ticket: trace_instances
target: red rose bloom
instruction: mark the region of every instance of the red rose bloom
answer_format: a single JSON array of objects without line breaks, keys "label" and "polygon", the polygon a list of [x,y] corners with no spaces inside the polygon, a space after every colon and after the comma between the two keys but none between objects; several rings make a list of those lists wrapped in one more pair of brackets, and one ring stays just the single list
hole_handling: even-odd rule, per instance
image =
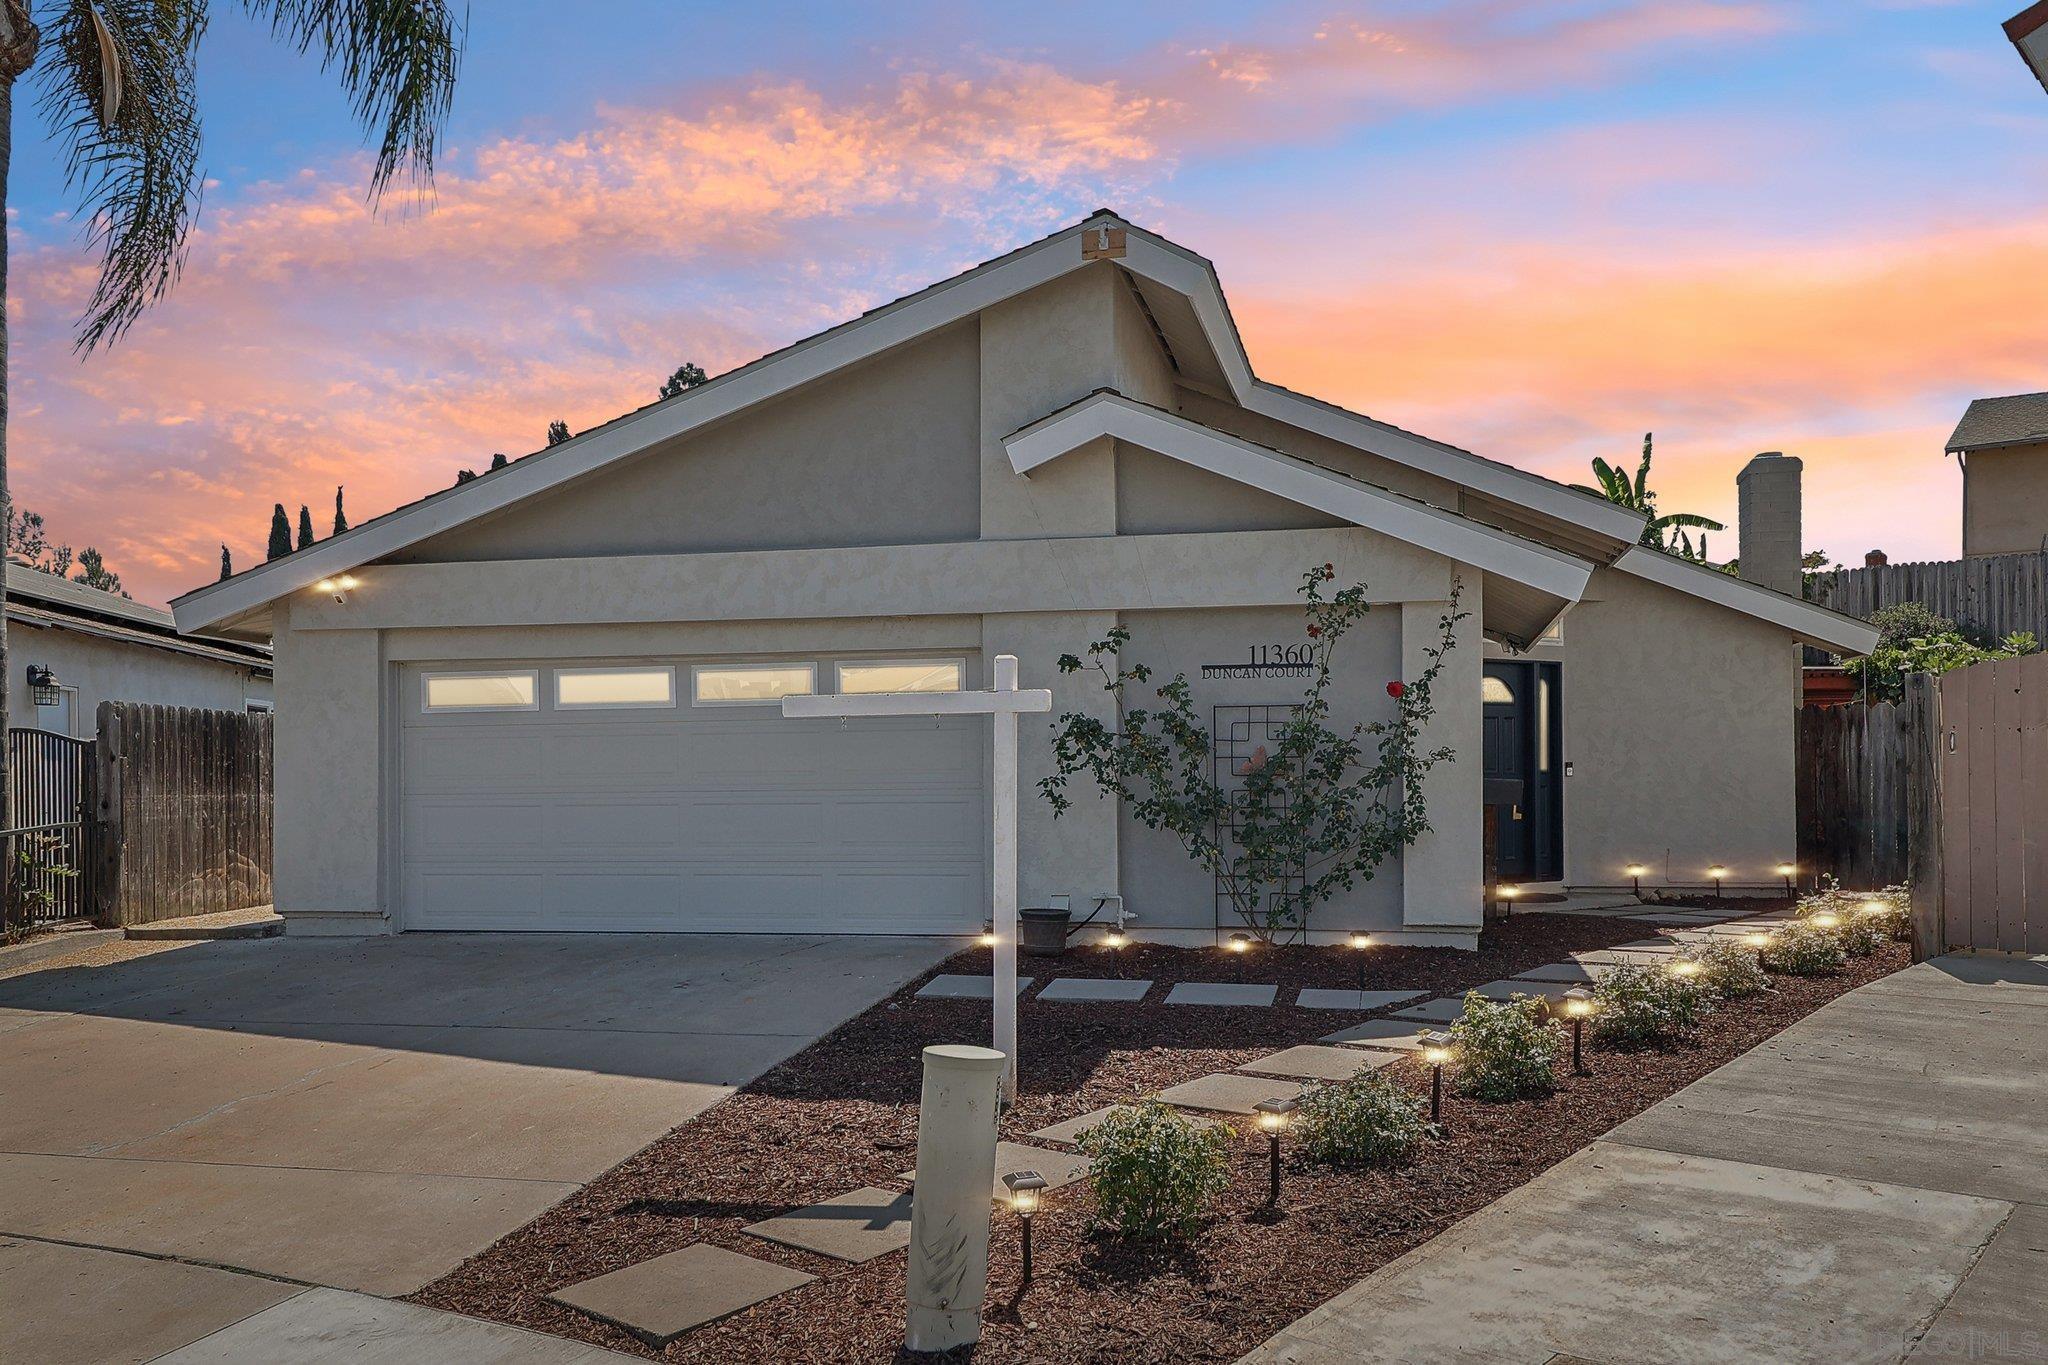
[{"label": "red rose bloom", "polygon": [[1405,695],[1406,687],[1404,682],[1397,680],[1388,683],[1386,689],[1389,696],[1396,699],[1400,699]]},{"label": "red rose bloom", "polygon": [[1307,634],[1312,638],[1321,636],[1322,631],[1321,626],[1312,624],[1307,627]]}]

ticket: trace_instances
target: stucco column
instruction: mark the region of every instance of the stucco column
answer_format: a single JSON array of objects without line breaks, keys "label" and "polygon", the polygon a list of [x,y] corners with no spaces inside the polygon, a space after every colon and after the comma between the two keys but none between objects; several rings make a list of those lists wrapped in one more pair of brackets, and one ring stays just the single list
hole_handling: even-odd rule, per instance
[{"label": "stucco column", "polygon": [[384,914],[380,865],[381,714],[385,687],[379,632],[362,630],[290,630],[288,603],[277,604],[274,857],[274,899],[290,933],[377,934],[391,930]]},{"label": "stucco column", "polygon": [[[1418,746],[1426,751],[1448,746],[1455,756],[1433,767],[1423,782],[1430,829],[1403,852],[1403,927],[1476,931],[1483,924],[1483,780],[1481,583],[1477,574],[1466,572],[1459,608],[1466,616],[1456,625],[1454,645],[1435,684],[1435,718],[1424,730]],[[1424,652],[1441,638],[1440,621],[1449,608],[1448,602],[1411,602],[1402,604],[1402,677],[1414,679],[1430,664]]]},{"label": "stucco column", "polygon": [[1052,716],[1029,715],[1020,717],[1018,819],[1019,905],[1044,906],[1052,894],[1069,893],[1076,917],[1084,917],[1093,907],[1093,896],[1118,892],[1117,802],[1098,797],[1091,782],[1078,782],[1072,787],[1073,807],[1057,820],[1038,790],[1038,782],[1053,771],[1053,732],[1059,715],[1079,710],[1108,720],[1114,710],[1097,674],[1059,674],[1055,663],[1062,652],[1084,657],[1088,646],[1107,635],[1119,618],[1111,612],[1001,614],[984,617],[983,641],[986,657],[1008,653],[1019,658],[1019,686],[1049,688],[1053,694]]}]

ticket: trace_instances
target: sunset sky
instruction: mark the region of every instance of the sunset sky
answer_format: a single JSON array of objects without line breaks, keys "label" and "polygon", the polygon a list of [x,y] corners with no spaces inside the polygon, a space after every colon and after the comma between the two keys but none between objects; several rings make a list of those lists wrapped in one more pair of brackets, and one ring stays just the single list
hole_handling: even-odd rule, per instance
[{"label": "sunset sky", "polygon": [[2048,388],[2048,101],[1997,28],[2019,5],[1917,0],[1501,0],[1380,4],[1136,3],[750,5],[474,3],[449,144],[430,209],[373,216],[363,203],[368,161],[333,83],[222,4],[202,56],[209,184],[182,285],[113,351],[79,358],[69,335],[93,277],[47,136],[28,101],[19,102],[11,200],[15,497],[71,544],[98,544],[138,597],[157,602],[213,579],[224,540],[241,568],[260,559],[272,503],[309,504],[324,536],[337,483],[356,522],[453,481],[457,469],[535,450],[554,417],[579,430],[644,402],[683,359],[717,373],[1107,206],[1214,259],[1260,375],[1482,454],[1576,481],[1594,454],[1627,461],[1654,428],[1663,507],[1733,518],[1735,472],[1753,451],[1778,448],[1806,459],[1807,545],[1855,562],[1875,545],[1899,560],[1957,553],[1960,479],[1940,448],[1969,397]]}]

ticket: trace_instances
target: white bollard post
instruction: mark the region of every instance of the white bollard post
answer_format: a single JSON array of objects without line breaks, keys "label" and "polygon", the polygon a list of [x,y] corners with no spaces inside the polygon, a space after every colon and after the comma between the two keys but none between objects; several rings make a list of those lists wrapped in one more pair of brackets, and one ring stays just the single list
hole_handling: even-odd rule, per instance
[{"label": "white bollard post", "polygon": [[987,1280],[999,1089],[1006,1058],[1002,1052],[968,1045],[937,1045],[924,1048],[907,1292],[908,1310],[906,1349],[916,1352],[939,1352],[978,1342]]},{"label": "white bollard post", "polygon": [[[1009,711],[993,715],[992,776],[992,921],[996,935],[992,978],[993,1046],[1007,1057],[1002,1083],[1002,1099],[1008,1104],[1016,1100],[1018,1061],[1018,954],[1019,950],[1017,801],[1019,728],[1017,712]],[[998,655],[993,664],[993,691],[1015,693],[1018,688],[1018,660],[1013,655]]]}]

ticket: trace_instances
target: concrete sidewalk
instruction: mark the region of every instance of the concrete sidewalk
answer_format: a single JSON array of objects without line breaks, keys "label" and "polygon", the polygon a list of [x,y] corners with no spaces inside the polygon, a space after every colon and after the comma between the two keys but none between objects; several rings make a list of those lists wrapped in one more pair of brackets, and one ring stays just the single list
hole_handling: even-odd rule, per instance
[{"label": "concrete sidewalk", "polygon": [[1591,1363],[2048,1361],[2048,962],[1950,956],[1916,966],[1851,993],[1620,1127],[1597,1143],[1347,1290],[1246,1357],[1246,1362]]}]

